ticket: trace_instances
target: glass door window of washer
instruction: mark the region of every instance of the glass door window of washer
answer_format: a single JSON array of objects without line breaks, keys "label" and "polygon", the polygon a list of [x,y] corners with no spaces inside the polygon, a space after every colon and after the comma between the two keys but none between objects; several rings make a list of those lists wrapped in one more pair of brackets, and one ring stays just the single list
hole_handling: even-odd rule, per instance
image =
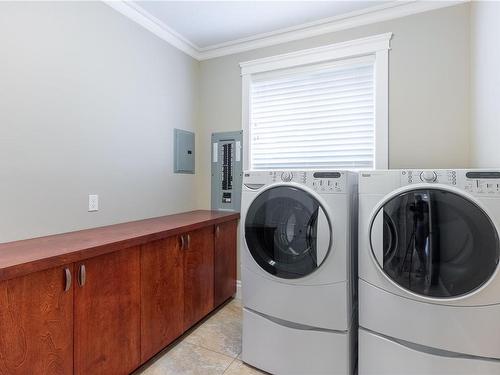
[{"label": "glass door window of washer", "polygon": [[432,188],[410,190],[386,200],[373,219],[370,231],[371,248],[378,265],[389,278],[402,288],[421,296],[439,298],[450,298],[469,294],[484,285],[494,274],[499,262],[499,242],[497,230],[487,214],[476,204],[464,196],[442,189]]},{"label": "glass door window of washer", "polygon": [[297,187],[289,186],[278,186],[266,190],[256,197],[249,208],[245,222],[245,238],[250,253],[263,270],[274,276],[286,279],[294,279],[306,276],[318,269],[325,260],[330,250],[332,238],[329,219],[322,205],[309,193]]}]

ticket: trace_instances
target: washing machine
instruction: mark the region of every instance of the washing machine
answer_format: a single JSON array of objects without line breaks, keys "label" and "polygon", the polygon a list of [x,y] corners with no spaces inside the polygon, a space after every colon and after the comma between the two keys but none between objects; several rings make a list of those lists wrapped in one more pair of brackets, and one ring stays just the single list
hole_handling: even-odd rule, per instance
[{"label": "washing machine", "polygon": [[243,343],[242,358],[244,362],[273,374],[340,374],[344,375],[352,373],[355,361],[356,329],[356,293],[357,189],[357,174],[345,171],[324,171],[250,171],[244,173],[243,182],[241,214],[241,258],[243,317]]},{"label": "washing machine", "polygon": [[500,278],[498,274],[500,210],[500,171],[482,170],[390,170],[361,172],[359,179],[359,374],[405,375],[410,374],[442,375],[447,374],[500,374]]}]

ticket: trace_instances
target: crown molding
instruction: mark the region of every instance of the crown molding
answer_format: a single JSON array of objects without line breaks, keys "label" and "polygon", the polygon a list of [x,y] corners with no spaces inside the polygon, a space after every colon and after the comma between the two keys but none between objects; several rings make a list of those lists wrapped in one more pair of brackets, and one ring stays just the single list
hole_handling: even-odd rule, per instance
[{"label": "crown molding", "polygon": [[266,47],[316,36],[398,18],[460,4],[465,1],[396,1],[369,8],[359,11],[347,13],[341,16],[332,17],[305,24],[290,28],[278,30],[268,33],[256,35],[250,38],[236,40],[218,45],[211,46],[200,50],[201,54],[200,59],[204,60]]},{"label": "crown molding", "polygon": [[254,36],[235,40],[202,48],[188,40],[132,1],[116,1],[102,0],[109,6],[150,31],[165,41],[199,61],[248,51],[334,32],[338,31],[412,15],[468,2],[470,0],[460,1],[394,1],[384,4],[345,14],[274,31],[267,33],[258,34]]},{"label": "crown molding", "polygon": [[201,59],[199,46],[198,47],[171,28],[138,5],[130,1],[123,1],[103,0],[104,3],[151,32],[166,42],[197,60]]}]

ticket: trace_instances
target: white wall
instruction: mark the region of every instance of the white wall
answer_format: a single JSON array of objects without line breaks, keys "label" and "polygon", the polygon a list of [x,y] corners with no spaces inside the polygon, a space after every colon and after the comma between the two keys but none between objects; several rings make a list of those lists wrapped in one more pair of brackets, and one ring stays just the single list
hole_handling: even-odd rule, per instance
[{"label": "white wall", "polygon": [[[0,242],[137,219],[199,208],[210,208],[210,136],[212,132],[241,129],[241,84],[239,62],[390,31],[394,33],[390,55],[390,167],[463,167],[469,165],[469,144],[470,4],[465,4],[380,23],[201,62],[197,62],[100,2],[0,2],[0,208]],[[172,174],[172,136],[174,127],[197,130],[197,176]],[[87,213],[87,196],[90,192],[99,194],[101,209],[98,213]]]},{"label": "white wall", "polygon": [[389,156],[391,168],[456,168],[469,166],[470,74],[470,10],[469,3],[361,27],[238,54],[202,61],[200,65],[200,114],[198,158],[199,171],[198,184],[201,188],[198,194],[198,207],[210,208],[210,136],[213,131],[231,131],[241,129],[241,81],[239,63],[259,58],[387,32],[393,32],[389,62],[390,67]]},{"label": "white wall", "polygon": [[473,166],[481,168],[500,168],[500,151],[499,147],[500,137],[500,2],[471,2],[471,138],[472,160]]},{"label": "white wall", "polygon": [[[210,175],[209,147],[211,133],[215,131],[228,131],[241,129],[241,91],[240,62],[297,50],[393,31],[390,55],[390,76],[389,155],[391,168],[426,168],[467,167],[469,163],[469,92],[470,58],[469,3],[393,20],[238,54],[213,59],[201,62],[199,151],[200,183],[204,186],[209,183]],[[199,206],[208,207],[210,203],[210,189],[204,189],[199,196]]]},{"label": "white wall", "polygon": [[[101,2],[0,2],[0,242],[49,234],[162,215],[196,208],[194,175],[173,175],[172,145],[173,128],[194,129],[197,121],[199,68],[198,62],[172,47]],[[87,213],[87,196],[90,192],[100,195],[100,212]]]}]

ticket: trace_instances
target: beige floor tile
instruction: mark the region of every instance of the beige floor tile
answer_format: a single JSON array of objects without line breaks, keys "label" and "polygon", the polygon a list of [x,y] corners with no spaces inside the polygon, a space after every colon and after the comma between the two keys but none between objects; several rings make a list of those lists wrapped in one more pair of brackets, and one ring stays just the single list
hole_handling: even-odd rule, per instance
[{"label": "beige floor tile", "polygon": [[231,364],[224,374],[225,375],[249,375],[268,374],[248,365],[237,359],[231,363]]},{"label": "beige floor tile", "polygon": [[233,313],[238,316],[241,317],[242,317],[242,305],[241,300],[237,299],[234,299],[221,309],[229,313]]},{"label": "beige floor tile", "polygon": [[234,358],[238,356],[241,352],[241,341],[242,319],[241,303],[237,300],[233,300],[225,306],[201,325],[194,330],[185,340],[186,342],[203,347]]},{"label": "beige floor tile", "polygon": [[140,375],[222,375],[234,359],[226,356],[192,344],[182,341],[154,363],[148,368],[143,371]]}]

